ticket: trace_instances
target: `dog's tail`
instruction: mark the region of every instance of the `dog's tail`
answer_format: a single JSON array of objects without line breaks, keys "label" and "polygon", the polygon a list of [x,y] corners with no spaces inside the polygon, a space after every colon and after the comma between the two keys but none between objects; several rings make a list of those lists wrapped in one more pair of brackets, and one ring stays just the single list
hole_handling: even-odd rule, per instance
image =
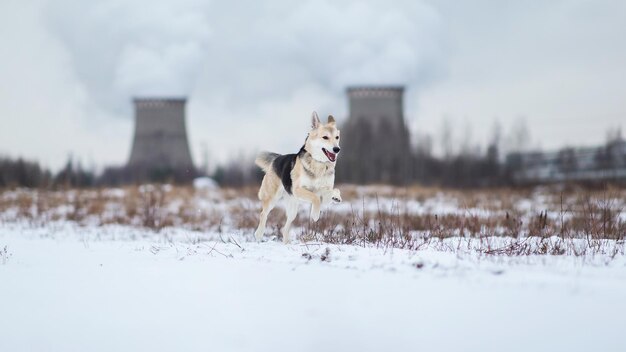
[{"label": "dog's tail", "polygon": [[268,152],[262,152],[261,151],[255,160],[255,164],[265,171],[266,172],[270,169],[273,162],[279,155],[280,154]]}]

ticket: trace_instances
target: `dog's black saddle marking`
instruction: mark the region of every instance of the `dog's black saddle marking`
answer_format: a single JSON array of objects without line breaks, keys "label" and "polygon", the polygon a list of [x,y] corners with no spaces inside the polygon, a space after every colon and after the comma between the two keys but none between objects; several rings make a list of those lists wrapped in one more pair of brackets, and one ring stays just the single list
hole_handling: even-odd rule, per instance
[{"label": "dog's black saddle marking", "polygon": [[303,146],[298,153],[294,154],[287,154],[278,156],[273,162],[272,165],[273,169],[277,175],[281,178],[282,183],[286,191],[290,194],[292,194],[292,186],[293,182],[291,176],[291,172],[295,166],[295,163],[298,156],[302,156],[306,151]]}]

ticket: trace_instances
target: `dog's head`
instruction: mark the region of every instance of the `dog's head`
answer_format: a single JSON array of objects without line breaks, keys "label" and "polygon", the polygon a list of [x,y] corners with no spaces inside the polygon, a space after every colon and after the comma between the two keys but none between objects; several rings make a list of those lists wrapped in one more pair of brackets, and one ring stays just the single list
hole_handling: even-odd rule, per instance
[{"label": "dog's head", "polygon": [[305,144],[305,149],[310,153],[315,160],[322,162],[336,162],[337,155],[340,151],[339,143],[340,141],[340,131],[337,129],[335,120],[333,116],[329,116],[326,124],[322,124],[316,112],[313,112],[312,117],[312,129],[309,133],[307,140]]}]

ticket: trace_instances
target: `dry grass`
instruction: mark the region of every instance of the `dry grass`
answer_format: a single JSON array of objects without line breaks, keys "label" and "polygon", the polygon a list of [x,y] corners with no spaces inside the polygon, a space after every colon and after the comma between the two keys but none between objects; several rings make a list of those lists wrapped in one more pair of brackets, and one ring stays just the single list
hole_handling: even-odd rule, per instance
[{"label": "dry grass", "polygon": [[8,261],[12,255],[12,253],[8,251],[8,247],[6,246],[2,247],[4,248],[0,248],[0,264],[5,265]]},{"label": "dry grass", "polygon": [[[534,255],[572,255],[576,256],[597,255],[624,255],[626,230],[626,223],[621,217],[622,210],[615,206],[616,201],[587,201],[579,203],[576,213],[560,213],[554,219],[548,216],[548,211],[542,211],[531,216],[507,211],[502,215],[481,216],[465,214],[428,214],[416,215],[406,212],[368,212],[364,210],[347,214],[333,213],[321,218],[317,223],[308,222],[302,227],[301,240],[318,242],[416,250],[424,248],[436,248],[447,251],[476,251],[485,255],[502,255],[511,256]],[[525,224],[524,217],[528,217],[529,221]]]},{"label": "dry grass", "polygon": [[[427,247],[445,250],[473,250],[485,255],[519,255],[542,254],[558,255],[623,254],[626,231],[624,212],[626,191],[619,189],[593,191],[576,188],[500,189],[485,191],[453,191],[434,188],[411,187],[407,188],[340,186],[344,200],[353,206],[349,211],[327,211],[317,223],[310,222],[307,217],[308,209],[304,209],[294,223],[304,241],[417,250]],[[122,188],[60,191],[6,190],[0,193],[0,222],[26,221],[35,226],[44,226],[53,221],[69,221],[86,226],[98,226],[116,224],[148,228],[157,231],[167,227],[179,227],[197,231],[236,232],[251,233],[257,225],[259,209],[255,188],[215,190],[196,190],[188,187],[148,186]],[[284,218],[283,210],[276,210],[269,215],[268,226],[277,237]],[[391,208],[374,202],[392,203]]]}]

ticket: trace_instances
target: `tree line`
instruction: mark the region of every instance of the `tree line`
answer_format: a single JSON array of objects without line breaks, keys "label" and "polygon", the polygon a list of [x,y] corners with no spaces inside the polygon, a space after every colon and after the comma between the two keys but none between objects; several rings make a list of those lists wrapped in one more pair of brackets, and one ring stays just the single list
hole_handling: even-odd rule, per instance
[{"label": "tree line", "polygon": [[[342,127],[342,153],[338,159],[336,183],[409,185],[413,184],[459,188],[510,186],[516,185],[515,174],[521,165],[515,162],[514,153],[505,158],[503,150],[524,150],[529,139],[528,129],[522,122],[514,127],[515,134],[508,136],[508,147],[504,149],[499,125],[495,126],[484,150],[470,142],[469,137],[452,138],[451,125],[444,120],[441,133],[441,153],[433,153],[433,138],[426,134],[418,135],[412,144],[407,130],[394,131],[392,126],[370,126],[366,122]],[[83,167],[81,163],[70,158],[63,168],[55,173],[41,166],[36,162],[20,159],[0,158],[0,188],[15,187],[46,188],[116,186],[148,182],[185,184],[200,176],[210,176],[222,186],[235,187],[259,184],[264,174],[255,164],[253,156],[247,157],[240,155],[229,162],[218,166],[210,173],[198,170],[162,168],[143,168],[109,167],[98,173]],[[612,131],[607,136],[606,153],[595,157],[598,165],[626,165],[626,160],[616,160],[613,152],[616,141],[623,141],[620,130]],[[559,167],[566,168],[574,164],[571,148],[563,148],[559,153]]]}]

